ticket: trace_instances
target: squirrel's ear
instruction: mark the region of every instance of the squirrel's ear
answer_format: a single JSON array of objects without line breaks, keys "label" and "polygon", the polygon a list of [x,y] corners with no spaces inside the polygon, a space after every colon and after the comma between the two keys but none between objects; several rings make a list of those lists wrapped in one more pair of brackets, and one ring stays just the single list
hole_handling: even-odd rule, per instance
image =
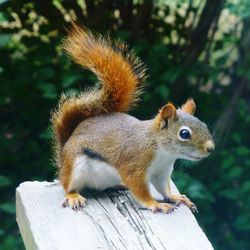
[{"label": "squirrel's ear", "polygon": [[193,99],[191,98],[187,100],[185,104],[182,105],[181,110],[191,115],[194,115],[196,109],[196,105]]},{"label": "squirrel's ear", "polygon": [[175,106],[171,103],[168,103],[168,104],[162,107],[160,111],[160,115],[163,120],[174,119],[177,117],[176,110]]},{"label": "squirrel's ear", "polygon": [[168,104],[162,107],[159,112],[155,119],[155,123],[154,123],[156,128],[160,130],[164,130],[163,129],[168,127],[168,125],[169,121],[178,119],[177,118],[177,114],[176,109],[174,105],[170,103],[168,103]]},{"label": "squirrel's ear", "polygon": [[162,130],[167,127],[168,127],[168,121],[174,119],[178,118],[177,117],[176,109],[174,105],[170,103],[166,104],[168,105],[163,106],[160,110],[159,114],[158,115],[159,120],[160,130]]}]

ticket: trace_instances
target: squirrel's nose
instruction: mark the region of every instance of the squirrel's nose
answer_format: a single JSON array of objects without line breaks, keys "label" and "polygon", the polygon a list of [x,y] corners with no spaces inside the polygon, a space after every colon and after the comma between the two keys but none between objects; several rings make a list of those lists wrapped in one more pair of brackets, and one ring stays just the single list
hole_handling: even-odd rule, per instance
[{"label": "squirrel's nose", "polygon": [[212,152],[215,148],[215,145],[213,141],[211,140],[207,141],[205,144],[205,148],[208,153]]}]

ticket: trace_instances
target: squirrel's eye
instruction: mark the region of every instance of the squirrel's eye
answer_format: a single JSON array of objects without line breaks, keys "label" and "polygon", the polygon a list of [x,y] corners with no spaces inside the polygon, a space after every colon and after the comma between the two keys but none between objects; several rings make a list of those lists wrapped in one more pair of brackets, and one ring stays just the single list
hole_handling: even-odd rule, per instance
[{"label": "squirrel's eye", "polygon": [[184,129],[183,128],[180,132],[180,137],[183,139],[189,139],[190,137],[190,132],[188,130]]},{"label": "squirrel's eye", "polygon": [[179,139],[183,141],[189,140],[191,137],[191,132],[189,128],[185,127],[186,128],[182,128],[179,132]]}]

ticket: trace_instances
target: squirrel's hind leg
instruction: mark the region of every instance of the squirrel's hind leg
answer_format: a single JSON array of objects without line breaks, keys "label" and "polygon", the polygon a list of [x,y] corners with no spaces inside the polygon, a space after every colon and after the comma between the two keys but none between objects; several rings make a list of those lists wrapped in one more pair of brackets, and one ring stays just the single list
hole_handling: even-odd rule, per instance
[{"label": "squirrel's hind leg", "polygon": [[84,187],[90,188],[98,190],[102,190],[119,185],[121,183],[121,179],[117,170],[111,165],[110,165],[106,159],[96,152],[90,149],[84,149],[83,154],[75,156],[74,160],[63,159],[63,163],[62,167],[60,171],[60,179],[66,193],[66,200],[64,206],[68,205],[72,208],[77,210],[85,205],[86,199],[80,196],[77,191],[81,190]]},{"label": "squirrel's hind leg", "polygon": [[76,211],[82,209],[86,204],[86,199],[78,193],[83,188],[84,184],[84,179],[82,175],[77,171],[77,173],[76,174],[77,167],[80,163],[80,165],[84,164],[84,162],[80,162],[76,160],[75,161],[70,157],[64,157],[62,163],[63,163],[60,169],[59,174],[60,181],[65,191],[66,195],[65,200],[62,205],[64,207],[70,206],[72,209]]}]

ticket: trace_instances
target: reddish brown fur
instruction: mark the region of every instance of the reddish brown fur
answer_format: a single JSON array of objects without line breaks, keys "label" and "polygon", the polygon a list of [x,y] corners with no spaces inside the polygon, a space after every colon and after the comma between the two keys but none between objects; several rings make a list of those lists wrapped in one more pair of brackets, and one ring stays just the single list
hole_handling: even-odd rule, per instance
[{"label": "reddish brown fur", "polygon": [[168,103],[168,104],[162,107],[156,117],[154,123],[154,127],[158,132],[163,127],[165,122],[168,119],[175,119],[177,115],[176,113],[176,109],[174,105],[172,103]]},{"label": "reddish brown fur", "polygon": [[182,105],[181,110],[189,114],[194,115],[196,108],[196,107],[195,103],[193,99],[188,99],[184,105]]},{"label": "reddish brown fur", "polygon": [[82,94],[69,97],[62,95],[58,108],[52,115],[51,119],[55,140],[56,164],[60,166],[61,150],[63,146],[79,123],[89,117],[98,115],[103,113],[118,112],[122,112],[126,111],[134,105],[138,100],[143,82],[145,78],[145,69],[143,65],[137,57],[132,52],[126,51],[126,45],[120,42],[113,42],[108,39],[94,37],[90,32],[74,24],[68,36],[64,41],[62,47],[73,59],[77,63],[96,74],[101,84],[101,89],[95,89],[92,91],[87,91]]},{"label": "reddish brown fur", "polygon": [[[146,181],[146,174],[147,172],[145,166],[149,165],[143,165],[139,164],[141,165],[135,165],[132,167],[143,169],[143,172],[138,173],[131,175],[127,175],[126,171],[121,171],[119,172],[121,176],[124,183],[138,200],[143,204],[147,206],[152,206],[155,201],[151,195],[149,191],[147,182]],[[122,167],[125,169],[129,167],[125,165],[125,166]]]},{"label": "reddish brown fur", "polygon": [[66,192],[67,193],[68,193],[70,184],[71,177],[72,171],[73,162],[74,156],[69,154],[66,156],[68,157],[62,156],[62,162],[63,168],[60,169],[59,173],[59,177],[62,184]]},{"label": "reddish brown fur", "polygon": [[[148,206],[153,204],[155,202],[149,191],[147,183],[148,181],[146,177],[147,169],[154,156],[154,147],[152,146],[150,147],[145,147],[143,148],[143,152],[138,151],[137,158],[136,156],[136,161],[131,161],[123,163],[123,165],[119,167],[119,173],[121,177],[123,182],[129,189],[138,200],[143,204]],[[132,156],[132,152],[128,152],[131,154]]]},{"label": "reddish brown fur", "polygon": [[176,110],[175,106],[171,103],[168,103],[168,104],[162,107],[160,113],[160,114],[164,120],[171,118],[175,119],[176,117]]}]

